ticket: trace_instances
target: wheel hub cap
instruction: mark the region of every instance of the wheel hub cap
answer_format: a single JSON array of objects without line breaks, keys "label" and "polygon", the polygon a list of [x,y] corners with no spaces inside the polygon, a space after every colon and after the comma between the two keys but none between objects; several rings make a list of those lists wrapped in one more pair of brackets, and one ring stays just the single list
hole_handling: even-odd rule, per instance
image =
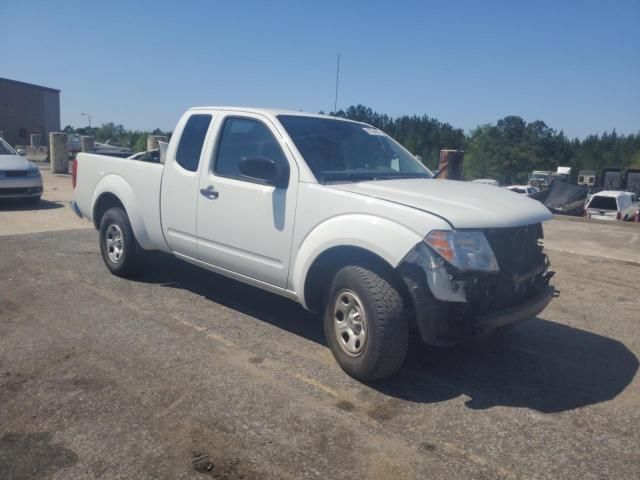
[{"label": "wheel hub cap", "polygon": [[115,263],[119,262],[122,256],[124,250],[124,246],[123,235],[121,230],[119,226],[115,224],[111,224],[107,229],[105,234],[106,240],[106,246],[108,255],[111,261]]},{"label": "wheel hub cap", "polygon": [[336,296],[333,312],[334,325],[337,341],[343,351],[351,356],[357,356],[361,354],[365,347],[367,338],[367,329],[366,316],[360,300],[353,290],[343,289]]}]

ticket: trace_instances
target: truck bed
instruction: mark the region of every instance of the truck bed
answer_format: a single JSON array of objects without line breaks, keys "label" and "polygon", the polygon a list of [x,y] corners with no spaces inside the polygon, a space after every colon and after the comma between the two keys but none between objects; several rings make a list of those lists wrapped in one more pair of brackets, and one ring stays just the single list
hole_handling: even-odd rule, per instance
[{"label": "truck bed", "polygon": [[164,165],[127,158],[119,158],[105,155],[86,153],[79,153],[77,157],[77,179],[74,197],[79,210],[83,216],[93,221],[93,214],[96,203],[104,193],[117,191],[119,197],[132,221],[132,225],[138,225],[134,230],[136,237],[142,248],[148,249],[167,250],[162,231],[160,215],[160,193]]}]

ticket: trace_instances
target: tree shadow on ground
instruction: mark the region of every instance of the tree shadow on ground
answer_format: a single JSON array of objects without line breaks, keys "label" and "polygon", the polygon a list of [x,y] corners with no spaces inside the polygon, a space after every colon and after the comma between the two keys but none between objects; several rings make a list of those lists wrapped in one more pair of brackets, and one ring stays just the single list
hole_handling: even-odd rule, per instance
[{"label": "tree shadow on ground", "polygon": [[[414,338],[405,364],[397,374],[387,379],[372,383],[370,387],[390,397],[421,403],[439,402],[465,395],[471,398],[465,403],[469,408],[482,409],[497,406],[525,407],[546,413],[565,411],[610,400],[619,394],[630,384],[639,367],[638,358],[620,341],[542,318],[534,318],[488,337],[445,348],[427,346]],[[164,254],[152,253],[148,261],[152,265],[138,281],[185,289],[232,309],[259,319],[287,331],[326,346],[321,319],[303,309],[294,302],[191,265]]]},{"label": "tree shadow on ground", "polygon": [[7,433],[0,437],[0,478],[18,480],[38,478],[43,478],[61,469],[72,466],[78,462],[78,455],[73,451],[53,442],[53,435],[49,432],[38,432],[36,433]]}]

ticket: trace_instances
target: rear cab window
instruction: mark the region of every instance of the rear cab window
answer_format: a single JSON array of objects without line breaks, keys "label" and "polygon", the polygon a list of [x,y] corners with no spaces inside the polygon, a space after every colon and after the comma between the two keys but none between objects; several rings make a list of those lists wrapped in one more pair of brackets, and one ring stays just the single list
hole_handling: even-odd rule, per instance
[{"label": "rear cab window", "polygon": [[183,169],[193,172],[197,172],[203,145],[212,117],[210,114],[195,114],[190,116],[183,130],[178,146],[176,157],[176,161]]}]

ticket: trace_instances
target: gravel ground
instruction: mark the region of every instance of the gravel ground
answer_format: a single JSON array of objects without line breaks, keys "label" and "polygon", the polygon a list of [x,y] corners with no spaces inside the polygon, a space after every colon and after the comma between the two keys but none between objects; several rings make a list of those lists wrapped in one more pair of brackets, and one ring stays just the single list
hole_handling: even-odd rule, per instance
[{"label": "gravel ground", "polygon": [[52,174],[49,167],[45,164],[40,163],[39,167],[43,178],[43,196],[41,201],[37,206],[25,205],[21,199],[0,199],[0,236],[34,233],[48,231],[57,231],[73,229],[92,228],[91,224],[78,218],[68,206],[73,194],[71,186],[71,176],[63,174]]},{"label": "gravel ground", "polygon": [[587,255],[607,250],[607,229],[598,225],[587,229],[593,243],[578,252],[556,234],[550,254],[560,295],[541,315],[490,338],[447,349],[429,348],[415,341],[405,367],[393,378],[367,386],[352,380],[338,368],[324,342],[320,321],[293,303],[161,255],[150,256],[146,273],[134,282],[110,276],[99,256],[96,231],[88,229],[0,236],[0,479],[172,478],[297,478],[372,479],[560,478],[565,479],[640,478],[640,382],[638,378],[640,264]]}]

